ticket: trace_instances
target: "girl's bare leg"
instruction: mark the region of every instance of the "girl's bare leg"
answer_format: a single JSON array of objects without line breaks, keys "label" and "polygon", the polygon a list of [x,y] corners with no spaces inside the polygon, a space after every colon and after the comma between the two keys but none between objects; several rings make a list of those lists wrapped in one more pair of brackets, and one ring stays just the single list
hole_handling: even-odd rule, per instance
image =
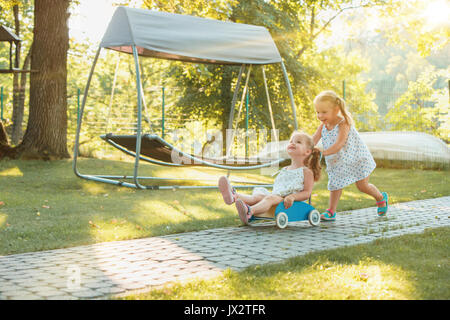
[{"label": "girl's bare leg", "polygon": [[377,187],[372,184],[369,183],[369,177],[368,177],[364,179],[356,182],[356,187],[357,185],[358,190],[371,196],[378,201],[379,201],[383,200],[383,196],[379,190],[378,191]]},{"label": "girl's bare leg", "polygon": [[276,195],[265,195],[267,196],[262,195],[263,197],[260,201],[255,204],[251,206],[251,213],[256,215],[267,211],[273,206],[278,204],[283,201],[283,197]]},{"label": "girl's bare leg", "polygon": [[336,212],[337,206],[340,198],[342,194],[342,189],[338,189],[340,190],[336,190],[330,191],[329,206],[329,208],[332,212]]},{"label": "girl's bare leg", "polygon": [[258,194],[252,195],[236,193],[235,196],[235,200],[239,199],[243,201],[245,203],[251,206],[261,201],[261,200],[266,196],[262,194]]}]

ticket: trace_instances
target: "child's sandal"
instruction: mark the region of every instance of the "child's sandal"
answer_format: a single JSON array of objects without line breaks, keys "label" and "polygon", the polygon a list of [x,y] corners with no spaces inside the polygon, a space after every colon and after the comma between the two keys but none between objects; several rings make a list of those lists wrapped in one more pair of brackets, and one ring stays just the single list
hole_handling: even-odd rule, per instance
[{"label": "child's sandal", "polygon": [[248,225],[249,220],[252,216],[250,206],[243,202],[242,200],[238,199],[235,203],[239,216],[240,219],[244,225]]},{"label": "child's sandal", "polygon": [[385,216],[388,210],[388,195],[386,192],[382,192],[383,198],[381,201],[376,202],[377,205],[381,205],[384,204],[384,206],[378,206],[377,210],[378,216]]},{"label": "child's sandal", "polygon": [[218,183],[218,187],[223,197],[224,202],[228,205],[229,205],[235,202],[235,198],[234,196],[236,193],[235,189],[231,186],[227,178],[228,177],[223,176],[221,178],[220,176]]},{"label": "child's sandal", "polygon": [[332,212],[328,209],[323,213],[321,215],[321,220],[326,221],[335,221],[336,219],[336,212]]}]

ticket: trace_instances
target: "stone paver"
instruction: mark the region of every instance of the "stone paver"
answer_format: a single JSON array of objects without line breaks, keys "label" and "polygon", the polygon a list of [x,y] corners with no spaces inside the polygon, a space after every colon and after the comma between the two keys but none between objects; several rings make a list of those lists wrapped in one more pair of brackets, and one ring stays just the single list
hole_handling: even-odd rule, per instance
[{"label": "stone paver", "polygon": [[338,213],[337,222],[322,223],[317,227],[312,227],[305,221],[292,223],[284,230],[278,229],[273,222],[260,222],[248,227],[230,227],[141,239],[102,243],[65,249],[20,254],[0,257],[0,299],[22,300],[57,299],[106,299],[113,295],[141,291],[176,281],[184,281],[196,278],[207,278],[219,275],[226,268],[239,270],[254,264],[261,264],[280,261],[293,256],[303,255],[309,252],[370,242],[376,239],[385,238],[411,233],[421,233],[427,228],[433,228],[450,225],[450,196],[391,205],[387,217],[377,217],[375,207]]}]

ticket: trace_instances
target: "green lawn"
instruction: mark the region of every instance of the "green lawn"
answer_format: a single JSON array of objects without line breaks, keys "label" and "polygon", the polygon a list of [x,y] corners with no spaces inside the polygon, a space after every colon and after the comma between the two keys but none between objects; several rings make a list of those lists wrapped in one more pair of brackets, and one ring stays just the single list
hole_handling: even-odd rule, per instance
[{"label": "green lawn", "polygon": [[184,284],[178,283],[145,293],[123,297],[120,299],[147,300],[163,299],[168,300],[200,299],[205,300],[292,300],[435,300],[450,300],[450,257],[448,247],[450,240],[450,227],[427,230],[421,234],[405,235],[393,238],[377,240],[368,244],[354,246],[316,252],[289,259],[285,262],[253,266],[239,272],[228,270],[215,279],[191,281]]},{"label": "green lawn", "polygon": [[[71,160],[45,162],[41,161],[30,161],[2,160],[0,164],[0,255],[5,255],[90,244],[98,242],[140,238],[205,229],[241,225],[233,206],[225,206],[217,189],[177,190],[138,190],[89,181],[78,178],[73,173]],[[449,175],[447,171],[378,168],[371,177],[371,182],[390,195],[391,203],[438,197],[449,195]],[[131,174],[133,166],[131,162],[110,161],[91,159],[80,159],[80,166],[82,173]],[[214,169],[196,168],[173,169],[142,164],[141,174],[168,175],[181,177],[202,176],[214,179],[225,173]],[[344,190],[338,211],[342,211],[366,207],[375,205],[373,200],[352,186]],[[328,201],[327,181],[325,171],[323,177],[314,187],[312,204],[320,210],[325,210]],[[241,178],[271,182],[273,178],[259,175],[259,171],[240,173]]]}]

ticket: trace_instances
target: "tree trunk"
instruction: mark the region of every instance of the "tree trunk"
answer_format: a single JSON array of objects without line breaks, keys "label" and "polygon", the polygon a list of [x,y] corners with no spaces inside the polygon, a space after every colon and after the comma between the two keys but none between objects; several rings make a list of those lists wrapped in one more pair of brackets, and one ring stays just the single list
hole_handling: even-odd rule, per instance
[{"label": "tree trunk", "polygon": [[[19,81],[20,75],[19,73],[13,73],[13,102],[12,123],[11,142],[13,145],[17,145],[22,135],[23,108],[21,110],[19,103],[19,97],[21,89],[20,86],[21,81]],[[20,38],[20,29],[19,8],[17,4],[13,8],[14,15],[15,29],[15,34]],[[20,63],[21,48],[21,44],[19,41],[16,45],[15,56],[15,66],[13,67],[18,67]]]},{"label": "tree trunk", "polygon": [[55,159],[68,158],[69,154],[67,150],[67,53],[69,45],[68,28],[68,20],[69,16],[68,9],[70,0],[35,0],[33,42],[31,50],[31,69],[37,71],[30,74],[30,92],[29,117],[26,131],[21,144],[17,148],[23,159]]},{"label": "tree trunk", "polygon": [[[11,143],[16,146],[20,141],[22,137],[22,125],[24,113],[25,101],[25,92],[28,75],[27,73],[20,73],[20,82],[18,79],[16,88],[16,79],[14,79],[13,107],[13,112],[12,119],[13,123],[11,137]],[[30,56],[31,52],[29,51],[24,61],[22,68],[26,70],[29,69],[30,63]]]},{"label": "tree trunk", "polygon": [[13,78],[13,102],[12,119],[11,142],[14,146],[18,144],[22,135],[22,124],[24,111],[23,108],[20,108],[19,101],[19,97],[21,89],[19,84],[19,80],[20,74],[18,73],[14,73]]},{"label": "tree trunk", "polygon": [[7,156],[13,158],[15,158],[17,154],[16,150],[9,145],[6,131],[3,124],[1,120],[0,121],[0,159]]},{"label": "tree trunk", "polygon": [[[22,130],[22,125],[24,113],[25,97],[26,81],[27,83],[28,73],[13,73],[13,106],[12,119],[11,142],[12,145],[17,145],[22,138],[23,133]],[[17,4],[13,8],[14,13],[15,29],[15,34],[20,37],[20,25],[19,8]],[[19,67],[21,58],[21,43],[19,42],[16,46],[15,61],[16,67]],[[30,61],[30,55],[31,51],[29,50],[24,61],[22,69],[29,69]]]}]

